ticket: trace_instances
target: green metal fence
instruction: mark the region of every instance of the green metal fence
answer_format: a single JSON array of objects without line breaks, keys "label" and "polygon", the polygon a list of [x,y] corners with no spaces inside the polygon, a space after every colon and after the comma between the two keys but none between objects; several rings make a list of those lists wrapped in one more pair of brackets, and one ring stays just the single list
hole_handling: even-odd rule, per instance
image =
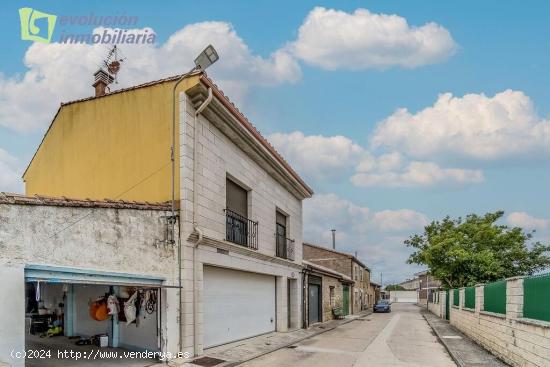
[{"label": "green metal fence", "polygon": [[475,287],[466,287],[464,292],[465,296],[464,307],[471,309],[475,309]]},{"label": "green metal fence", "polygon": [[523,282],[524,294],[523,316],[527,318],[546,321],[550,321],[550,273],[542,275],[524,278]]},{"label": "green metal fence", "polygon": [[502,314],[506,314],[506,282],[507,281],[503,280],[492,283],[485,284],[484,289],[484,311]]},{"label": "green metal fence", "polygon": [[459,305],[459,289],[453,289],[453,305],[458,307]]}]

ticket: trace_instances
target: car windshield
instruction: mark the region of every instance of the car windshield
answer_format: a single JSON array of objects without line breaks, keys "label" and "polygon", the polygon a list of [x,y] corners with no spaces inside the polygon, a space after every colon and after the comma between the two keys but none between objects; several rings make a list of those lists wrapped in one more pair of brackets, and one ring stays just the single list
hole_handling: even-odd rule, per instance
[{"label": "car windshield", "polygon": [[388,304],[388,301],[386,300],[380,300],[376,303],[379,305],[383,305]]}]

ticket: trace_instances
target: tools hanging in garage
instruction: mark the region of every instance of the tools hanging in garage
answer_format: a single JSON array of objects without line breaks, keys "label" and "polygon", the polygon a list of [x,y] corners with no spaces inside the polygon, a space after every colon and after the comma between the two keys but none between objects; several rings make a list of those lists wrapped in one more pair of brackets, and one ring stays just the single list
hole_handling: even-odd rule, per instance
[{"label": "tools hanging in garage", "polygon": [[135,288],[127,287],[119,293],[128,297],[117,297],[112,289],[105,295],[94,300],[90,305],[90,316],[97,321],[105,321],[115,314],[118,315],[118,321],[124,322],[128,325],[133,323],[138,327],[141,314],[145,318],[147,314],[151,316],[157,309],[158,298],[157,289],[141,288]]}]

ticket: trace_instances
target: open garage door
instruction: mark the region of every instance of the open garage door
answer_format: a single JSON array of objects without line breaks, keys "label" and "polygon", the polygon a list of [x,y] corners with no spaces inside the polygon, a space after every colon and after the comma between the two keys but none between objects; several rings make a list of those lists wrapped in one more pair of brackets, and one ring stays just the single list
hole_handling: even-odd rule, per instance
[{"label": "open garage door", "polygon": [[[27,349],[49,351],[52,365],[60,366],[89,364],[59,357],[59,351],[71,351],[77,353],[90,353],[100,346],[106,350],[123,354],[124,351],[149,351],[154,352],[160,350],[162,315],[162,288],[174,287],[164,285],[162,278],[70,268],[35,265],[27,265],[24,271],[25,279],[25,344]],[[134,320],[127,320],[123,308],[126,301],[135,306]],[[135,366],[148,366],[157,361],[146,356],[133,361]],[[41,360],[27,360],[26,365],[31,367],[43,365]],[[108,298],[115,312],[107,314]],[[104,361],[99,357],[97,363],[101,365]],[[51,338],[45,337],[49,334],[56,336]],[[115,308],[114,303],[120,306]]]},{"label": "open garage door", "polygon": [[275,327],[275,277],[266,275],[209,266],[204,266],[204,343],[206,348],[274,331]]}]

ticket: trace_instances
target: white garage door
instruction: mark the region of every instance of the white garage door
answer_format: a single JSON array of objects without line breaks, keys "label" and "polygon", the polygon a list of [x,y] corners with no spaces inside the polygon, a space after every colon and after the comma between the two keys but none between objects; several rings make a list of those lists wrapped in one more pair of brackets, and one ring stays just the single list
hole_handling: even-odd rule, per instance
[{"label": "white garage door", "polygon": [[204,273],[204,344],[206,348],[227,343],[233,341],[270,332],[275,330],[275,278],[271,276],[208,266],[204,266]]}]

